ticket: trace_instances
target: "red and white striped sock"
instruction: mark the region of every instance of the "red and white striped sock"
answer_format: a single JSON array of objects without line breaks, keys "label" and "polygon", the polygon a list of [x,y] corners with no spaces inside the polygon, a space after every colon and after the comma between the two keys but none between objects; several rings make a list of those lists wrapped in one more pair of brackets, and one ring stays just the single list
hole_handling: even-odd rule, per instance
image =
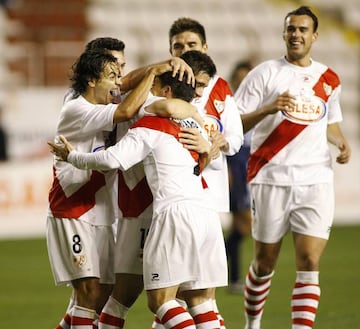
[{"label": "red and white striped sock", "polygon": [[98,329],[122,329],[124,326],[126,316],[128,312],[128,308],[121,304],[114,298],[110,296],[101,313],[99,318]]},{"label": "red and white striped sock", "polygon": [[212,300],[210,300],[190,308],[189,312],[193,318],[197,329],[220,329],[220,323],[216,314],[213,310],[213,305]]},{"label": "red and white striped sock", "polygon": [[262,277],[258,277],[255,273],[251,264],[246,278],[244,294],[245,299],[244,302],[245,310],[246,324],[245,329],[260,329],[260,323],[264,308],[267,297],[270,291],[271,281],[272,276],[274,275],[274,271],[267,275]]},{"label": "red and white striped sock", "polygon": [[219,321],[220,325],[220,329],[226,329],[225,324],[225,323],[224,319],[220,313],[219,309],[218,308],[217,303],[215,299],[212,299],[211,302],[212,302],[213,310],[215,313]]},{"label": "red and white striped sock", "polygon": [[72,314],[71,323],[71,329],[93,329],[93,324],[97,317],[96,311],[91,309],[86,308],[76,305],[74,305]]},{"label": "red and white striped sock", "polygon": [[181,329],[196,329],[195,323],[193,319],[189,313],[175,300],[170,300],[161,305],[157,311],[156,315],[160,320],[160,321],[166,329],[174,329],[172,328]]},{"label": "red and white striped sock", "polygon": [[315,271],[297,271],[296,280],[292,295],[291,305],[292,309],[292,329],[309,329],[313,328],[314,323],[317,311],[320,298],[319,272]]},{"label": "red and white striped sock", "polygon": [[160,319],[155,315],[154,314],[154,319],[152,325],[152,327],[150,328],[155,329],[163,329],[165,328],[161,323]]},{"label": "red and white striped sock", "polygon": [[71,298],[70,299],[66,312],[64,316],[59,323],[55,328],[56,329],[70,329],[71,323],[71,317],[72,309],[74,305],[74,300],[75,299]]}]

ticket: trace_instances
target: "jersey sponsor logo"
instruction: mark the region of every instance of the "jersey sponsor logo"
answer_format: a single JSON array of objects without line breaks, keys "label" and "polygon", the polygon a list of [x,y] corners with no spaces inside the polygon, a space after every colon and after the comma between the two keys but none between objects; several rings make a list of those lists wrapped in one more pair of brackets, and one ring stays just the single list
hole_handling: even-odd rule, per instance
[{"label": "jersey sponsor logo", "polygon": [[204,118],[204,128],[208,135],[210,136],[212,132],[219,131],[219,132],[223,132],[223,126],[221,122],[217,117],[210,115],[205,115]]},{"label": "jersey sponsor logo", "polygon": [[326,114],[326,105],[324,101],[320,98],[316,96],[309,97],[299,97],[296,103],[296,105],[293,111],[281,111],[285,118],[292,122],[304,125],[308,125],[320,121]]}]

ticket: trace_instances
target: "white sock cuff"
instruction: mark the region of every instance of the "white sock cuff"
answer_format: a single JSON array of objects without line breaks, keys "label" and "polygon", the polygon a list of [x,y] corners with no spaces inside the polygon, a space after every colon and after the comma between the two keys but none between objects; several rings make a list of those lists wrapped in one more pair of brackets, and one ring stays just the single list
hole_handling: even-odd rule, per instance
[{"label": "white sock cuff", "polygon": [[73,315],[75,315],[79,317],[96,319],[96,315],[97,315],[95,310],[86,308],[78,305],[74,305],[73,310]]},{"label": "white sock cuff", "polygon": [[166,302],[159,307],[156,313],[156,316],[161,320],[165,314],[169,309],[175,308],[181,306],[176,300],[170,300]]},{"label": "white sock cuff", "polygon": [[211,299],[200,304],[194,306],[190,308],[189,307],[189,312],[192,316],[196,316],[196,315],[208,312],[213,310],[213,305]]},{"label": "white sock cuff", "polygon": [[185,309],[187,309],[187,304],[185,300],[178,298],[176,298],[176,301]]},{"label": "white sock cuff", "polygon": [[270,274],[263,276],[261,276],[261,277],[256,274],[253,268],[253,264],[251,264],[249,268],[249,271],[252,277],[258,281],[258,282],[265,281],[272,278],[275,272],[276,271],[272,271]]},{"label": "white sock cuff", "polygon": [[296,274],[296,282],[307,284],[319,284],[319,271],[297,271]]},{"label": "white sock cuff", "polygon": [[107,304],[109,305],[112,310],[116,312],[116,314],[126,315],[128,313],[129,309],[129,308],[122,304],[114,298],[115,297],[110,296]]}]

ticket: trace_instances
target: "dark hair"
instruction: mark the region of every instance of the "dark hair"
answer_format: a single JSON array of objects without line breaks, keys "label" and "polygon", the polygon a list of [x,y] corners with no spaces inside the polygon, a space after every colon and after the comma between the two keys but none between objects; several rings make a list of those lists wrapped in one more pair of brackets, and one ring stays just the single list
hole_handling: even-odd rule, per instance
[{"label": "dark hair", "polygon": [[79,95],[86,91],[88,87],[88,82],[92,79],[99,79],[103,71],[105,66],[109,63],[117,63],[117,59],[105,50],[96,49],[98,50],[92,50],[84,51],[72,66],[72,74],[69,81],[73,81],[71,87],[75,91],[75,95]]},{"label": "dark hair", "polygon": [[124,42],[118,39],[109,37],[100,37],[95,39],[94,39],[87,43],[85,50],[106,49],[112,51],[112,50],[116,51],[120,51],[124,52],[125,46]]},{"label": "dark hair", "polygon": [[171,87],[173,98],[178,98],[183,100],[189,102],[192,100],[195,94],[195,89],[192,85],[187,83],[186,81],[186,77],[185,76],[181,82],[179,79],[177,74],[174,78],[171,71],[162,74],[158,76],[160,83],[162,87],[167,86],[167,85]]},{"label": "dark hair", "polygon": [[311,11],[310,7],[306,6],[302,6],[288,13],[285,17],[284,22],[290,16],[297,15],[295,16],[306,15],[312,18],[313,22],[313,32],[316,32],[318,28],[318,19],[316,15]]},{"label": "dark hair", "polygon": [[202,44],[206,44],[206,35],[204,27],[197,21],[193,19],[184,17],[178,19],[174,21],[169,30],[169,41],[171,45],[171,40],[174,36],[184,32],[189,31],[198,34],[201,40]]},{"label": "dark hair", "polygon": [[199,51],[193,50],[184,53],[179,57],[182,59],[192,68],[194,75],[196,75],[201,72],[205,72],[211,77],[213,77],[216,73],[216,67],[211,57],[206,54]]}]

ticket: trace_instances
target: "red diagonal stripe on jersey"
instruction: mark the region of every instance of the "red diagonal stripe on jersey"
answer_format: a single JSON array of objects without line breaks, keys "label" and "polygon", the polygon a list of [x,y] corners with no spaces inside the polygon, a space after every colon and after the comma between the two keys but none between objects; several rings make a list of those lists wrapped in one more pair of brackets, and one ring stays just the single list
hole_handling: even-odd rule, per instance
[{"label": "red diagonal stripe on jersey", "polygon": [[293,123],[287,120],[283,120],[279,125],[265,140],[255,152],[250,155],[248,163],[248,171],[247,182],[249,182],[253,179],[263,166],[267,164],[280,150],[290,142],[297,136],[299,135],[301,131],[308,126]]},{"label": "red diagonal stripe on jersey", "polygon": [[153,200],[152,194],[145,177],[142,178],[132,190],[128,187],[124,179],[123,173],[120,170],[118,173],[119,182],[118,187],[118,204],[119,208],[122,212],[123,217],[132,217],[136,218],[149,206],[150,206]]},{"label": "red diagonal stripe on jersey", "polygon": [[[313,89],[315,93],[315,95],[319,97],[325,101],[326,102],[334,89],[340,85],[340,81],[336,73],[330,69],[328,68],[320,77],[317,83],[314,85]],[[327,89],[327,87],[331,87],[331,89]]]},{"label": "red diagonal stripe on jersey", "polygon": [[207,102],[205,106],[206,112],[207,114],[212,115],[220,119],[220,114],[221,116],[222,110],[220,113],[218,110],[215,103],[219,102],[219,104],[225,101],[227,96],[232,96],[233,94],[227,82],[223,79],[219,77],[216,82],[211,91]]},{"label": "red diagonal stripe on jersey", "polygon": [[103,174],[93,171],[91,175],[90,180],[83,185],[74,193],[67,198],[56,175],[55,169],[53,166],[53,173],[54,181],[49,193],[49,204],[54,217],[63,218],[72,218],[77,219],[89,210],[95,205],[95,195],[98,190],[105,185],[105,179]]},{"label": "red diagonal stripe on jersey", "polygon": [[[134,124],[131,128],[142,127],[160,131],[174,136],[178,141],[179,139],[178,135],[180,131],[181,125],[175,121],[168,118],[159,117],[155,116],[145,116],[141,118],[136,122]],[[199,154],[198,153],[193,151],[189,151],[196,162],[198,162],[199,158]]]}]

